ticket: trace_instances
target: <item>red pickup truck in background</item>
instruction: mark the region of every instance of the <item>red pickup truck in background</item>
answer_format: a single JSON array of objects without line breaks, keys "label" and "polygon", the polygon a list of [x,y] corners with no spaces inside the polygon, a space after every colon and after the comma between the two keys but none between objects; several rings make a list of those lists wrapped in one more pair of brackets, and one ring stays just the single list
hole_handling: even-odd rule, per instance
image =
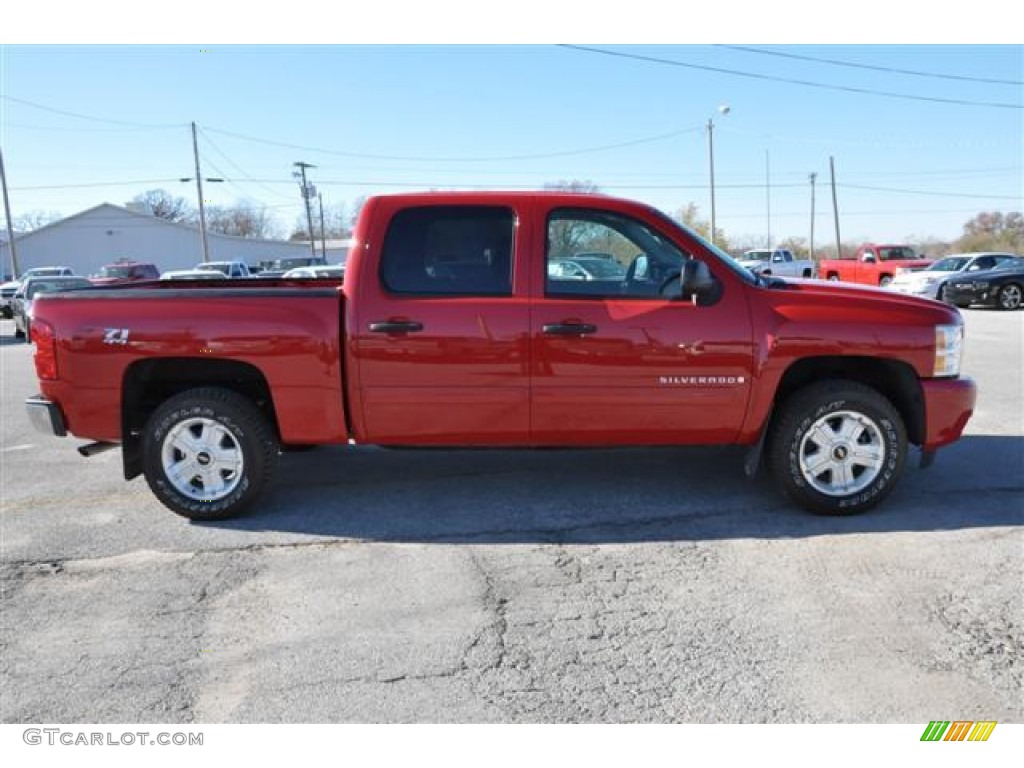
[{"label": "red pickup truck in background", "polygon": [[932,264],[933,260],[921,257],[911,245],[883,245],[868,243],[859,247],[853,258],[844,258],[832,260],[821,260],[818,265],[817,274],[819,278],[836,281],[847,281],[867,285],[885,287],[889,285],[898,270],[913,271],[924,269]]},{"label": "red pickup truck in background", "polygon": [[[167,281],[48,295],[39,301],[32,327],[40,394],[26,401],[31,420],[42,431],[97,441],[78,450],[85,455],[120,444],[126,480],[143,473],[155,495],[172,511],[193,519],[228,518],[252,504],[270,481],[279,450],[290,446],[360,443],[394,446],[584,447],[731,444],[748,446],[748,476],[764,461],[784,493],[804,508],[823,514],[853,514],[873,507],[894,488],[913,443],[927,466],[937,449],[958,439],[974,409],[975,385],[960,375],[963,321],[955,307],[872,289],[753,275],[720,250],[649,206],[602,196],[560,193],[429,193],[370,198],[360,213],[344,282],[276,280],[202,284]],[[552,266],[582,253],[598,254],[623,266],[604,279],[573,280]]]}]

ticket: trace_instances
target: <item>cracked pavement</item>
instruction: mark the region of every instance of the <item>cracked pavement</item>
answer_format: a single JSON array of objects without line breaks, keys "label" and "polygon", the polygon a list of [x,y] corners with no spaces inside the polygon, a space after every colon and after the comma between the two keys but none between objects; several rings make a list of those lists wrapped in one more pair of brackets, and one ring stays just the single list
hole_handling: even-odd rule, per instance
[{"label": "cracked pavement", "polygon": [[1019,394],[1024,375],[1024,313],[967,312],[967,373],[978,379],[982,399],[964,441],[942,452],[931,470],[910,469],[890,499],[874,513],[849,519],[819,519],[790,508],[766,481],[743,481],[741,451],[691,449],[514,452],[323,450],[283,456],[275,486],[257,511],[237,521],[192,525],[160,507],[140,480],[124,484],[116,451],[84,461],[71,450],[76,443],[32,434],[20,401],[34,390],[27,347],[4,343],[0,603],[0,720],[5,723],[436,722],[801,722],[926,722],[939,716],[1019,722],[1024,716],[1021,651],[1024,646],[1024,415]]}]

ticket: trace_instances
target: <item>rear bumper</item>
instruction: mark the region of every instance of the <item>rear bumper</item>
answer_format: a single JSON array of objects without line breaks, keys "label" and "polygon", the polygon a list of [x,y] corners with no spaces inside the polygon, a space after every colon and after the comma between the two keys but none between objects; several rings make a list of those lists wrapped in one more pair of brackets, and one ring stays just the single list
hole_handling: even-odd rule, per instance
[{"label": "rear bumper", "polygon": [[930,452],[954,442],[961,437],[964,429],[974,410],[977,392],[975,383],[972,379],[964,377],[953,379],[930,379],[922,381],[925,406],[925,441],[921,447],[923,451]]},{"label": "rear bumper", "polygon": [[41,395],[37,395],[26,399],[25,403],[30,422],[37,431],[53,436],[64,437],[68,434],[64,417],[58,406]]}]

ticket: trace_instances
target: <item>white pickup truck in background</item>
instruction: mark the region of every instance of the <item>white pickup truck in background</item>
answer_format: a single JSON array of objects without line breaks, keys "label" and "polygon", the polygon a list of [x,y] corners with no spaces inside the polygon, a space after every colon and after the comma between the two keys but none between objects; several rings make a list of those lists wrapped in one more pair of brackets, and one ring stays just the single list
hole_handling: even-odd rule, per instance
[{"label": "white pickup truck in background", "polygon": [[757,274],[790,277],[812,277],[814,270],[814,263],[810,260],[797,260],[789,249],[776,248],[774,249],[758,249],[746,251],[738,260],[741,265]]}]

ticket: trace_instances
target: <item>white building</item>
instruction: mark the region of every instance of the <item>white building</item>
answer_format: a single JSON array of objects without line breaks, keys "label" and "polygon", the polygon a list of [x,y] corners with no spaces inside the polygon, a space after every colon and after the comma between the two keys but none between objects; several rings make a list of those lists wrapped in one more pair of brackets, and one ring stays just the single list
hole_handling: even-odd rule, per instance
[{"label": "white building", "polygon": [[[199,228],[173,222],[106,203],[15,237],[15,244],[20,272],[38,266],[69,266],[78,274],[87,276],[97,273],[102,266],[123,259],[156,264],[160,271],[191,268],[204,260]],[[209,259],[215,261],[240,259],[252,265],[288,256],[311,256],[309,242],[261,240],[229,236],[207,232]],[[329,241],[325,259],[330,263],[345,262],[348,250],[347,245]],[[0,262],[4,276],[12,272],[11,252],[7,243],[0,241]],[[320,255],[320,243],[315,252]]]}]

